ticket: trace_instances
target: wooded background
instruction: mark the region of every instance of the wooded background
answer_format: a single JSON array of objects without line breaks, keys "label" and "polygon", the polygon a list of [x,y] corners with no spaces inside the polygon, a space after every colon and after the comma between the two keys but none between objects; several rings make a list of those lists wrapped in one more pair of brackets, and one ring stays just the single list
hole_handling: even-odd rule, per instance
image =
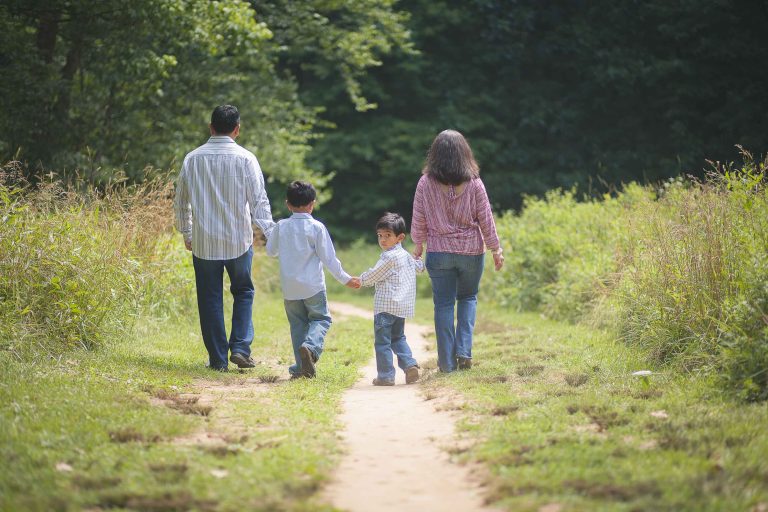
[{"label": "wooded background", "polygon": [[522,196],[577,185],[582,193],[596,192],[631,181],[650,181],[681,174],[702,174],[708,160],[736,160],[738,143],[760,154],[768,145],[768,2],[761,0],[649,0],[645,2],[597,0],[408,0],[212,1],[204,0],[0,0],[0,159],[26,161],[28,177],[52,170],[64,177],[76,171],[98,185],[118,177],[137,182],[178,166],[184,154],[206,140],[210,112],[216,104],[235,103],[243,114],[241,144],[255,152],[269,181],[270,196],[279,211],[285,181],[308,178],[321,188],[324,204],[317,212],[339,240],[350,240],[367,232],[383,210],[399,211],[409,218],[413,191],[430,141],[442,128],[460,129],[471,142],[496,210],[519,207]]}]

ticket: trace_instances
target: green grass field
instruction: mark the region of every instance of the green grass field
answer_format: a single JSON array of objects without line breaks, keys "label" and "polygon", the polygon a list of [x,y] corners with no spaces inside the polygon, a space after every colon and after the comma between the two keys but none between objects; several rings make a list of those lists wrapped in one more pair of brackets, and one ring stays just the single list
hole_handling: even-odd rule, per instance
[{"label": "green grass field", "polygon": [[357,368],[371,357],[368,322],[351,318],[332,326],[315,380],[284,381],[292,354],[280,297],[257,296],[254,319],[257,336],[253,346],[254,357],[262,363],[254,370],[221,374],[204,369],[206,357],[195,316],[160,325],[144,324],[136,335],[95,352],[71,351],[56,361],[20,362],[1,355],[0,400],[5,405],[0,412],[0,454],[10,470],[0,472],[0,510],[35,511],[98,509],[173,511],[177,510],[323,510],[313,494],[329,475],[338,456],[336,416],[341,393],[357,379]]},{"label": "green grass field", "polygon": [[423,385],[426,398],[458,392],[462,394],[460,431],[477,442],[472,448],[456,450],[458,459],[479,461],[488,468],[489,498],[510,511],[535,511],[548,504],[559,504],[562,511],[623,510],[715,511],[764,510],[768,501],[768,406],[736,402],[709,379],[657,368],[647,380],[631,376],[634,371],[648,369],[641,354],[589,328],[545,320],[534,314],[514,314],[480,303],[472,370],[443,375],[434,374]]}]

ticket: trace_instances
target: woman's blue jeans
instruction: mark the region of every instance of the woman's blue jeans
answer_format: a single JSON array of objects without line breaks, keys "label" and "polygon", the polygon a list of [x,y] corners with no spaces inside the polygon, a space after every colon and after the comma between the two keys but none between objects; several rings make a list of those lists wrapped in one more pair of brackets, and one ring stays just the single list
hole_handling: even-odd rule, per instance
[{"label": "woman's blue jeans", "polygon": [[[435,327],[436,332],[439,370],[449,373],[457,368],[457,357],[471,359],[472,339],[475,320],[479,283],[484,267],[484,255],[466,255],[437,252],[428,252],[426,258],[426,267],[432,283]],[[456,321],[454,324],[454,308],[456,304]]]},{"label": "woman's blue jeans", "polygon": [[[251,353],[251,345],[254,335],[252,319],[252,309],[254,294],[254,288],[251,278],[252,246],[239,257],[228,260],[209,260],[193,257],[193,264],[195,272],[197,297],[201,329],[204,343],[209,355],[209,367],[216,369],[223,369],[228,367],[227,355],[229,351],[249,357]],[[228,343],[225,326],[223,308],[223,274],[225,268],[231,281],[230,290],[233,297],[232,324]]]}]

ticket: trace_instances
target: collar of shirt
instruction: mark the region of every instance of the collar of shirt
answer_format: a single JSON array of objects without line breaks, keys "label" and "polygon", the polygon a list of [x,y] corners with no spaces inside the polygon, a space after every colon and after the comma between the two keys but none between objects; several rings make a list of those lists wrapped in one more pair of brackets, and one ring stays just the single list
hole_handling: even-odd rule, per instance
[{"label": "collar of shirt", "polygon": [[290,218],[312,218],[312,215],[308,213],[296,212],[292,214]]},{"label": "collar of shirt", "polygon": [[396,244],[388,249],[382,252],[385,253],[390,252],[398,249],[398,248],[402,249],[401,243],[398,243]]},{"label": "collar of shirt", "polygon": [[209,138],[208,143],[227,144],[236,144],[234,140],[230,137],[226,135],[213,135]]}]

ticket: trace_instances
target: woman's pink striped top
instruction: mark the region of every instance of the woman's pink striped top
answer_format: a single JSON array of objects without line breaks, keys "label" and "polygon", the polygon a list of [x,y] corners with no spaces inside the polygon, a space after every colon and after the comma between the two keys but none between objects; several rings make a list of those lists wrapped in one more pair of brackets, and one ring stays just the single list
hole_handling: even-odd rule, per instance
[{"label": "woman's pink striped top", "polygon": [[488,197],[481,179],[475,178],[468,181],[460,194],[456,195],[454,186],[446,192],[435,179],[423,174],[418,183],[414,198],[411,237],[416,244],[426,243],[429,252],[444,252],[469,255],[483,254],[486,246],[494,251],[500,246]]}]

